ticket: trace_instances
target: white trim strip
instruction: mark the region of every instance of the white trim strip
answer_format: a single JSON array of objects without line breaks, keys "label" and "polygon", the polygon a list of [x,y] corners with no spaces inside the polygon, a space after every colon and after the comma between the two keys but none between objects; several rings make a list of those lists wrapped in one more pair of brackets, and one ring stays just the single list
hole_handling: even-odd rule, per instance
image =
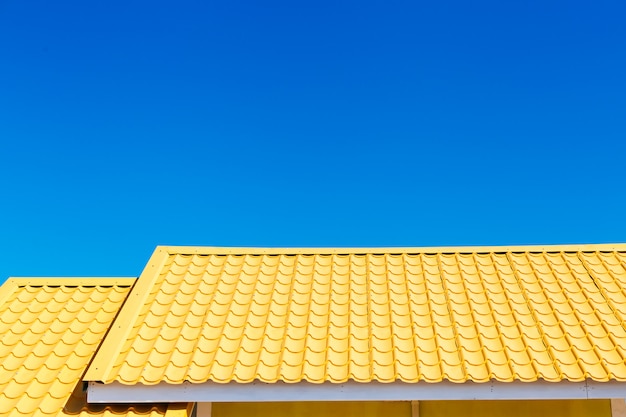
[{"label": "white trim strip", "polygon": [[156,385],[124,385],[118,382],[107,384],[89,382],[88,393],[88,402],[93,403],[193,402],[263,402],[286,401],[405,401],[428,400],[520,400],[543,399],[605,399],[626,397],[626,382],[613,381],[599,382],[589,380],[585,382],[548,382],[544,381],[526,382],[500,382],[476,383],[472,382],[456,383],[445,381],[437,383],[406,383],[400,382],[384,383],[375,382],[365,383],[356,382],[315,384],[306,382],[294,383],[265,383],[261,382],[220,384],[212,382],[197,384],[185,383],[175,384],[160,383]]}]

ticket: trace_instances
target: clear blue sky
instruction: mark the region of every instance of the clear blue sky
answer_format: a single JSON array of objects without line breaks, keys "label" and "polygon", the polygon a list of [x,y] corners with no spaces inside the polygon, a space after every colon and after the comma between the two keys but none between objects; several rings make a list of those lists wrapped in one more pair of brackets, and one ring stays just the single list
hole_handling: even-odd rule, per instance
[{"label": "clear blue sky", "polygon": [[626,242],[626,7],[624,1],[604,2],[285,2],[31,1],[0,0],[0,282],[9,276],[138,275],[156,245],[301,246],[405,246]]}]

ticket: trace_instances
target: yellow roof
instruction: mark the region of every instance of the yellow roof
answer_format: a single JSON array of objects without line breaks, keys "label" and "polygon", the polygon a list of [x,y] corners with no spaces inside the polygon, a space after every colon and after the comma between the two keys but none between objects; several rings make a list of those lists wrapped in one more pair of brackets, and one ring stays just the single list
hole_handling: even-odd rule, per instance
[{"label": "yellow roof", "polygon": [[[88,405],[82,387],[81,378],[133,285],[136,279],[60,279],[56,278],[34,279],[9,279],[0,289],[0,416],[111,416],[164,415],[168,410],[168,405],[130,406]],[[172,412],[185,414],[187,404],[171,408]]]},{"label": "yellow roof", "polygon": [[151,384],[193,382],[308,381],[312,382],[375,381],[503,381],[626,380],[626,245],[581,245],[545,247],[330,249],[281,249],[157,247],[111,331],[84,378],[92,381]]}]

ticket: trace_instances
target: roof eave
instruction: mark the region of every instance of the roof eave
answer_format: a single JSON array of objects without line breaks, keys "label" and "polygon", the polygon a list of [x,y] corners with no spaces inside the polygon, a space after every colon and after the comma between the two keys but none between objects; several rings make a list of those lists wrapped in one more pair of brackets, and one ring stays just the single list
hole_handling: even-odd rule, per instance
[{"label": "roof eave", "polygon": [[164,382],[154,385],[125,385],[118,382],[107,384],[89,382],[88,399],[89,403],[124,402],[144,403],[157,401],[176,402],[262,402],[285,401],[397,401],[430,400],[525,400],[548,399],[605,399],[626,397],[626,382],[613,380],[605,382],[589,380],[578,382],[561,381],[553,382],[540,380],[532,382],[519,381],[505,382],[492,381],[483,383],[469,381],[462,383],[446,381],[431,383],[427,382],[409,383],[399,382],[383,383],[377,382],[361,383],[353,381],[342,383],[328,383],[317,384],[305,382],[293,383],[265,383],[257,381],[250,383],[222,383],[209,382],[194,384],[186,382],[181,384],[169,384]]}]

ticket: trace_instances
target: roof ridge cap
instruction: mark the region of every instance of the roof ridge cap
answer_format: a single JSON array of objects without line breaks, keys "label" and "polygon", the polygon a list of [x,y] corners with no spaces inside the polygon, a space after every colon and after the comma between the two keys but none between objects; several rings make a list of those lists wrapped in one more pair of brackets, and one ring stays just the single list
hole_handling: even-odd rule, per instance
[{"label": "roof ridge cap", "polygon": [[581,244],[557,244],[535,245],[469,246],[445,246],[423,247],[363,247],[359,248],[349,247],[240,247],[218,246],[158,246],[156,250],[162,250],[170,255],[180,254],[195,255],[242,255],[246,254],[259,255],[285,255],[308,254],[350,254],[361,253],[365,254],[388,253],[486,253],[529,252],[585,252],[608,251],[626,251],[626,243],[585,243]]}]

